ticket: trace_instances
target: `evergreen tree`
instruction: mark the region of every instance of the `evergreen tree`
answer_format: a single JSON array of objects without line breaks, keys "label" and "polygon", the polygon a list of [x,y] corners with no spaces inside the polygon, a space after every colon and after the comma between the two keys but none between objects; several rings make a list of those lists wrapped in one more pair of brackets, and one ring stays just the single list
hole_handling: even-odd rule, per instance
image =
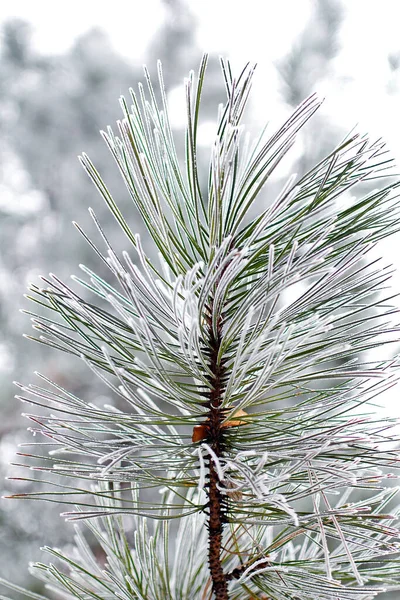
[{"label": "evergreen tree", "polygon": [[[282,84],[282,96],[285,102],[293,109],[298,106],[303,99],[315,92],[322,83],[335,77],[335,72],[332,64],[340,49],[340,35],[343,18],[344,8],[341,0],[316,0],[313,4],[314,9],[302,32],[297,36],[289,53],[278,62],[278,69]],[[338,135],[337,124],[331,123],[329,128],[325,118],[316,115],[307,131],[303,133],[302,140],[303,148],[298,167],[301,172],[307,170],[325,156],[331,147],[332,141]]]},{"label": "evergreen tree", "polygon": [[[255,217],[248,216],[269,178],[320,104],[314,95],[303,101],[286,123],[270,136],[264,131],[252,146],[244,135],[242,122],[254,70],[250,64],[234,79],[228,62],[221,61],[228,101],[220,108],[218,128],[207,175],[198,170],[196,142],[206,61],[204,57],[196,80],[192,72],[186,82],[187,120],[184,168],[180,166],[170,126],[161,70],[159,104],[146,70],[146,86],[131,94],[132,107],[122,98],[123,120],[118,123],[119,137],[109,128],[103,135],[149,234],[153,248],[134,233],[93,163],[84,153],[82,163],[117,222],[131,251],[115,252],[94,211],[90,210],[101,244],[77,227],[111,276],[104,279],[82,264],[83,277],[74,277],[75,288],[54,275],[43,278],[44,287],[32,286],[31,299],[49,309],[48,315],[33,318],[38,341],[78,357],[125,405],[101,405],[92,398],[82,398],[43,375],[38,385],[20,385],[22,401],[41,408],[27,415],[49,452],[43,459],[39,449],[24,453],[29,467],[46,473],[47,489],[18,496],[65,504],[64,517],[76,524],[75,546],[64,551],[46,547],[52,562],[34,564],[31,571],[48,584],[50,597],[90,599],[195,600],[248,600],[255,598],[274,600],[367,600],[399,584],[397,489],[390,484],[398,465],[395,419],[378,419],[373,404],[376,396],[395,383],[397,362],[380,360],[379,349],[400,329],[391,323],[395,309],[383,292],[391,270],[366,256],[375,243],[398,229],[398,183],[388,177],[384,185],[360,197],[354,188],[363,181],[383,178],[389,162],[383,142],[356,135],[348,137],[307,173],[291,176],[275,199],[268,198]],[[360,354],[375,348],[376,361],[362,364]],[[300,294],[290,293],[300,281],[305,287]],[[207,197],[202,192],[204,175],[209,183]],[[26,596],[38,600],[45,597],[26,591]],[[151,260],[155,247],[160,258]]]},{"label": "evergreen tree", "polygon": [[295,41],[291,50],[279,63],[279,71],[284,83],[283,90],[284,96],[288,103],[294,108],[307,96],[314,91],[317,83],[321,80],[333,75],[333,71],[331,62],[336,56],[340,48],[339,41],[340,28],[342,24],[344,8],[341,0],[316,0],[314,8],[304,29]]}]

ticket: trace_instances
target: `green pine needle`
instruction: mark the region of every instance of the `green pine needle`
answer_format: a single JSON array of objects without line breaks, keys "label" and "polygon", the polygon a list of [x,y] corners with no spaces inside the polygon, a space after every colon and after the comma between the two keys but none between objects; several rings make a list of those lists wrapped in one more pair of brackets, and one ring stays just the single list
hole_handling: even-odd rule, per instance
[{"label": "green pine needle", "polygon": [[[145,85],[121,100],[123,114],[116,136],[110,128],[103,135],[150,237],[144,241],[134,232],[90,159],[85,154],[79,159],[126,237],[127,250],[118,256],[92,210],[97,240],[75,225],[110,273],[105,279],[81,264],[83,275],[68,285],[53,274],[31,288],[29,298],[49,311],[47,316],[30,313],[36,334],[30,338],[81,358],[112,393],[115,405],[100,406],[39,375],[39,385],[20,385],[20,399],[29,405],[32,431],[41,437],[24,455],[24,465],[44,472],[45,490],[14,496],[63,504],[65,518],[77,523],[74,547],[65,551],[46,548],[50,562],[33,564],[32,571],[49,586],[49,597],[91,599],[195,600],[222,599],[370,600],[385,589],[400,589],[398,531],[399,503],[393,481],[399,466],[397,421],[376,415],[375,398],[397,382],[397,360],[381,360],[378,349],[398,336],[397,310],[385,289],[392,269],[370,255],[377,242],[399,230],[398,182],[391,178],[385,144],[357,135],[349,136],[308,173],[290,176],[274,198],[271,177],[321,103],[314,95],[304,101],[277,132],[264,131],[251,147],[246,146],[242,122],[255,68],[248,64],[235,80],[228,62],[221,62],[228,100],[220,112],[207,175],[201,171],[196,154],[207,57],[203,57],[197,78],[191,73],[185,82],[187,115],[184,162],[180,160],[168,116],[168,105],[160,64],[157,95],[145,69]],[[220,559],[228,593],[218,590],[206,559],[210,528],[212,472],[216,476],[223,526]],[[377,179],[378,188],[360,192],[359,185]],[[212,406],[218,373],[218,406]],[[213,425],[213,411],[219,411],[218,425]],[[25,591],[27,597],[40,600],[44,597]],[[1,581],[19,593],[21,588]]]}]

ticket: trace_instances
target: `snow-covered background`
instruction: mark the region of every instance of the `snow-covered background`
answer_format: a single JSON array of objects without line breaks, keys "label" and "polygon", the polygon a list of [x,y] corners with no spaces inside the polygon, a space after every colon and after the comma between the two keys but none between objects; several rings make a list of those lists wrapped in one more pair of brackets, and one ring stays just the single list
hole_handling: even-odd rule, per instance
[{"label": "snow-covered background", "polygon": [[[400,38],[398,32],[400,9],[399,0],[353,0],[349,2],[335,0],[163,0],[96,2],[40,0],[1,0],[0,9],[0,399],[2,415],[0,426],[1,473],[10,472],[7,462],[14,459],[16,441],[24,441],[26,424],[18,417],[22,407],[13,399],[12,379],[32,380],[34,369],[45,371],[51,378],[81,394],[104,394],[73,359],[52,353],[22,339],[21,332],[29,330],[29,320],[18,312],[18,307],[31,308],[22,298],[26,285],[51,270],[66,278],[80,263],[94,259],[71,225],[72,218],[88,224],[86,207],[93,204],[100,213],[100,201],[80,168],[75,155],[84,150],[90,154],[122,203],[127,202],[123,187],[97,131],[119,118],[118,97],[141,77],[141,64],[145,61],[153,73],[157,57],[163,62],[170,99],[172,119],[178,134],[184,122],[182,82],[189,69],[197,68],[202,51],[228,56],[237,70],[249,59],[258,63],[250,118],[253,128],[268,120],[278,124],[305,96],[315,91],[326,99],[315,124],[283,166],[282,177],[295,167],[306,168],[353,128],[385,139],[394,158],[400,166]],[[38,556],[37,548],[44,542],[61,543],[65,534],[57,519],[58,507],[40,508],[3,501],[0,507],[0,575],[24,581],[27,561]],[[200,140],[205,149],[212,136],[216,105],[223,97],[216,59],[210,64],[205,114]],[[399,269],[392,282],[395,290],[400,292],[400,236],[380,245],[376,252]],[[386,411],[400,416],[397,390],[381,399]]]}]

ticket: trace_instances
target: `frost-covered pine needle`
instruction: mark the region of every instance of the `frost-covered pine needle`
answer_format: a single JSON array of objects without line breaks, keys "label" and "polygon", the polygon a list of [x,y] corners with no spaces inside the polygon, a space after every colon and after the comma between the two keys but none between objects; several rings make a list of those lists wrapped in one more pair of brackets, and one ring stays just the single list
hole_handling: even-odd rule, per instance
[{"label": "frost-covered pine needle", "polygon": [[[192,600],[267,598],[271,600],[370,600],[385,589],[399,589],[397,476],[399,471],[397,422],[376,413],[375,398],[397,382],[398,359],[382,361],[379,349],[398,336],[397,310],[386,287],[392,268],[370,254],[381,239],[399,230],[398,182],[385,173],[390,164],[383,141],[355,135],[346,138],[309,172],[291,176],[279,186],[270,178],[320,104],[315,94],[305,100],[276,132],[267,130],[249,147],[244,134],[243,117],[255,68],[248,64],[235,79],[228,62],[221,61],[228,100],[220,110],[208,173],[201,171],[196,144],[207,57],[203,58],[197,78],[192,72],[186,82],[187,119],[184,162],[178,156],[168,116],[168,106],[160,64],[157,95],[145,69],[146,82],[121,101],[123,116],[116,135],[111,128],[102,133],[151,241],[133,232],[92,161],[83,153],[82,164],[119,225],[127,247],[120,256],[111,248],[106,229],[90,208],[96,239],[76,225],[108,272],[107,278],[81,264],[82,275],[68,284],[52,274],[31,286],[29,297],[48,313],[31,314],[36,341],[73,355],[88,366],[88,377],[98,376],[115,402],[102,406],[93,398],[81,398],[41,374],[37,384],[18,384],[35,439],[23,452],[25,468],[42,471],[45,489],[15,496],[62,504],[64,517],[76,524],[75,545],[65,551],[47,548],[51,562],[32,565],[32,572],[48,584],[49,597],[92,599]],[[26,597],[41,600],[42,596],[25,590]],[[366,184],[376,178],[380,186],[373,190]]]}]

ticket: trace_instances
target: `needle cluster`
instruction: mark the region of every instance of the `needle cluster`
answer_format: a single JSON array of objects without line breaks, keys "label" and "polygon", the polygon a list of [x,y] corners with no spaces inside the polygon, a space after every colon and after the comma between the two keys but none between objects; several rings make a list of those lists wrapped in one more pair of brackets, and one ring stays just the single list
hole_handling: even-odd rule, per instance
[{"label": "needle cluster", "polygon": [[[49,596],[68,599],[215,600],[368,600],[399,585],[398,489],[392,484],[399,467],[396,421],[377,416],[373,400],[397,381],[397,360],[381,360],[379,348],[393,340],[399,330],[390,296],[384,293],[392,269],[370,255],[378,241],[399,229],[398,183],[385,172],[391,165],[382,141],[350,134],[309,172],[287,178],[276,195],[275,171],[320,103],[314,95],[304,101],[278,130],[270,133],[267,127],[252,144],[242,123],[255,69],[248,64],[235,79],[228,62],[221,61],[227,100],[219,109],[217,131],[205,182],[198,170],[197,143],[201,98],[207,60],[204,56],[197,77],[191,73],[185,83],[187,115],[184,164],[180,163],[168,117],[167,98],[159,65],[159,99],[145,70],[146,84],[131,92],[131,104],[121,98],[123,116],[116,135],[111,128],[102,134],[126,184],[127,190],[147,229],[150,242],[134,233],[91,160],[84,153],[80,160],[120,227],[129,249],[118,255],[91,208],[98,242],[76,225],[110,274],[105,279],[81,264],[82,276],[69,285],[52,274],[31,288],[30,298],[48,313],[31,314],[37,341],[85,361],[90,376],[100,377],[116,401],[103,407],[89,398],[81,398],[41,374],[39,384],[21,385],[20,399],[32,408],[28,415],[40,449],[24,453],[25,466],[45,472],[46,490],[17,496],[62,503],[64,517],[76,525],[75,546],[67,551],[46,548],[53,562],[32,565],[32,571],[49,586]],[[25,591],[27,597],[42,600],[42,596]]]}]

